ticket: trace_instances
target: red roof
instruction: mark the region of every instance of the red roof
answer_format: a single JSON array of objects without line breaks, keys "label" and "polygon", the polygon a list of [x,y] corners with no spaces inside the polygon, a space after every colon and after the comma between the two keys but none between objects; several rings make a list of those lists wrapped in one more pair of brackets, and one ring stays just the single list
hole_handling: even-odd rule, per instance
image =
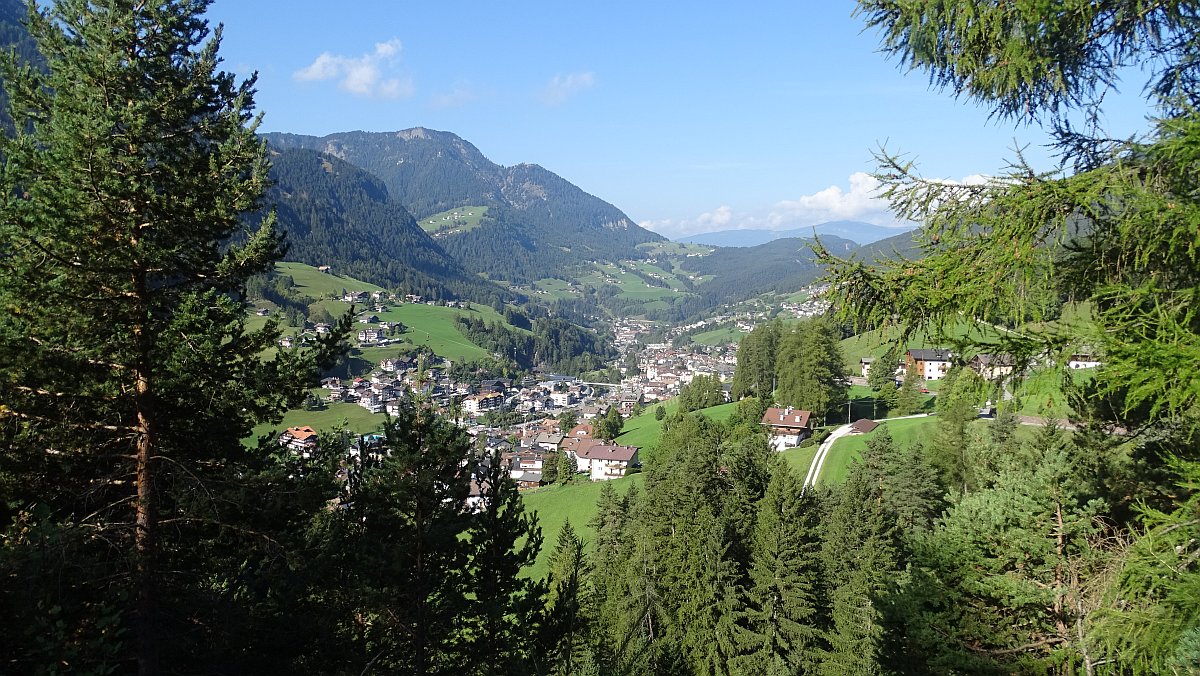
[{"label": "red roof", "polygon": [[783,427],[788,428],[807,428],[809,425],[809,419],[812,414],[808,411],[789,408],[768,408],[764,414],[760,422],[761,424],[777,428]]},{"label": "red roof", "polygon": [[298,440],[305,440],[318,434],[311,426],[299,426],[286,429],[286,433]]}]

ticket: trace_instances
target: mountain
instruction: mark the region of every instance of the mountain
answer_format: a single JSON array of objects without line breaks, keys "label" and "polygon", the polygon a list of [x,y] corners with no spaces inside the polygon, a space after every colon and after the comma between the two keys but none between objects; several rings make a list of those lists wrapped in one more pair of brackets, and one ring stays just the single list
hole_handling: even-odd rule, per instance
[{"label": "mountain", "polygon": [[831,221],[807,227],[783,230],[750,229],[717,231],[686,236],[675,241],[725,247],[754,247],[777,239],[794,238],[810,238],[815,234],[822,237],[830,235],[862,244],[867,244],[897,235],[906,230],[902,228],[886,227],[858,221]]},{"label": "mountain", "polygon": [[306,149],[273,150],[271,176],[274,183],[267,196],[267,203],[275,206],[280,229],[288,235],[288,259],[316,266],[330,265],[344,274],[391,288],[395,288],[435,298],[466,298],[483,302],[512,295],[466,271],[421,228],[402,205],[390,198],[388,189],[380,179],[340,159]]},{"label": "mountain", "polygon": [[[789,293],[815,282],[824,272],[816,262],[810,246],[811,238],[786,238],[771,241],[754,247],[724,247],[702,256],[687,257],[680,265],[688,272],[700,276],[713,276],[709,280],[695,286],[696,295],[677,302],[669,313],[661,313],[657,318],[678,321],[726,303],[736,302],[768,292]],[[845,256],[859,248],[855,242],[832,235],[822,237],[823,244],[833,253]]]},{"label": "mountain", "polygon": [[487,159],[476,147],[452,133],[417,128],[391,133],[353,131],[320,137],[280,133],[263,135],[274,148],[315,150],[340,158],[380,178],[392,197],[418,217],[466,206],[488,206],[488,213],[480,227],[438,240],[446,250],[470,270],[493,278],[524,282],[566,272],[569,267],[593,260],[613,261],[638,257],[637,244],[665,239],[640,227],[616,207],[581,190],[558,175],[532,163],[503,168]]},{"label": "mountain", "polygon": [[854,251],[855,257],[865,261],[872,261],[876,259],[888,259],[895,258],[898,254],[906,258],[922,258],[922,253],[914,238],[917,230],[910,230],[860,247]]}]

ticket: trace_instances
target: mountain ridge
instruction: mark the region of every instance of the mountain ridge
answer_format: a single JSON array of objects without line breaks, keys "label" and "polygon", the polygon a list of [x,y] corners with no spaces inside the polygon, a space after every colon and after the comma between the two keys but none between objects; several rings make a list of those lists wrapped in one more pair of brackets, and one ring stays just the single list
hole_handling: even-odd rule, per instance
[{"label": "mountain ridge", "polygon": [[812,226],[783,230],[749,229],[722,230],[689,235],[675,239],[674,241],[724,247],[749,247],[758,246],[778,239],[801,238],[811,238],[814,233],[818,236],[832,235],[864,245],[893,237],[907,231],[911,228],[881,226],[860,221],[844,220],[822,222]]}]

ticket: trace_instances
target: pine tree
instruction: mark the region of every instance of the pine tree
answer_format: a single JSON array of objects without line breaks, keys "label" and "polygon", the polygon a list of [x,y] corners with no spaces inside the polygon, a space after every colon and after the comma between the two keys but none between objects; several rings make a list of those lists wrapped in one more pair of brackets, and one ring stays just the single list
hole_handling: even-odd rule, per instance
[{"label": "pine tree", "polygon": [[775,364],[778,383],[775,399],[796,408],[810,410],[817,419],[822,419],[833,410],[847,401],[846,373],[838,339],[830,323],[817,319],[809,319],[799,323],[780,336],[778,354]]},{"label": "pine tree", "polygon": [[477,673],[527,673],[540,655],[534,641],[542,621],[545,587],[525,574],[536,558],[542,543],[542,535],[535,515],[526,514],[517,488],[497,452],[486,459],[479,482],[483,498],[481,507],[475,514],[468,535],[470,554],[468,565],[468,587],[472,593],[464,613],[457,621],[467,627],[465,646]]},{"label": "pine tree", "polygon": [[[211,38],[201,15],[208,3],[200,0],[145,3],[62,0],[29,17],[29,28],[45,58],[45,70],[25,67],[7,55],[0,63],[17,130],[0,141],[5,166],[0,176],[0,250],[5,252],[0,284],[0,398],[6,502],[42,528],[53,528],[64,547],[55,567],[10,582],[39,599],[12,614],[12,626],[42,627],[50,608],[71,609],[52,623],[65,630],[26,644],[23,631],[7,634],[16,645],[13,668],[75,654],[74,670],[121,663],[121,669],[158,674],[162,659],[187,663],[211,648],[205,632],[214,630],[212,596],[203,585],[234,585],[237,571],[211,569],[224,555],[204,556],[205,547],[231,546],[230,532],[254,532],[230,520],[249,515],[226,501],[250,498],[238,489],[271,460],[262,452],[247,453],[241,444],[254,425],[301,401],[319,355],[285,352],[269,362],[257,356],[279,335],[273,325],[258,334],[245,331],[243,293],[248,277],[268,270],[281,251],[269,215],[256,230],[243,230],[245,214],[260,212],[267,175],[266,149],[254,135],[253,85],[217,70],[219,34]],[[266,541],[245,536],[248,557]],[[104,636],[103,645],[85,646],[87,635]],[[108,624],[104,632],[93,633],[98,617]]]},{"label": "pine tree", "polygon": [[911,415],[920,411],[922,407],[922,396],[918,387],[921,380],[913,368],[907,368],[905,372],[899,389],[897,393],[894,413],[901,416]]},{"label": "pine tree", "polygon": [[588,639],[590,600],[587,589],[590,568],[584,549],[584,545],[567,518],[558,534],[557,543],[549,558],[549,572],[547,578],[548,591],[547,598],[548,616],[546,625],[547,645],[552,646],[548,654],[540,660],[555,673],[568,674],[575,672],[580,662],[585,661],[590,653]]},{"label": "pine tree", "polygon": [[747,396],[755,396],[761,399],[771,400],[775,385],[777,344],[781,330],[781,323],[775,322],[757,326],[740,341],[737,358],[737,365],[732,385],[732,396],[735,400]]},{"label": "pine tree", "polygon": [[819,541],[816,531],[816,512],[813,500],[802,495],[800,482],[787,465],[777,463],[759,508],[753,534],[746,607],[738,634],[739,654],[734,663],[738,673],[791,674],[811,668],[818,645],[819,565],[818,559]]},{"label": "pine tree", "polygon": [[872,365],[868,373],[867,384],[871,389],[875,398],[885,411],[896,407],[899,392],[895,382],[896,367],[902,361],[898,345],[891,345]]}]

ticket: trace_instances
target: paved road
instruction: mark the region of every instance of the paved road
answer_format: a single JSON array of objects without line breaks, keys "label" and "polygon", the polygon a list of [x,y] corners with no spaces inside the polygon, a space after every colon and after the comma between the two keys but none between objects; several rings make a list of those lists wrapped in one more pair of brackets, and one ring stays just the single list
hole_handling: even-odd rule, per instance
[{"label": "paved road", "polygon": [[[850,433],[851,425],[847,424],[839,427],[833,431],[819,447],[817,452],[813,459],[801,490],[805,491],[811,486],[815,486],[817,479],[820,475],[824,463],[829,451],[837,440]],[[912,418],[927,417],[931,414],[917,414],[913,415],[881,419],[877,419],[876,422],[884,423],[888,421]]]}]

